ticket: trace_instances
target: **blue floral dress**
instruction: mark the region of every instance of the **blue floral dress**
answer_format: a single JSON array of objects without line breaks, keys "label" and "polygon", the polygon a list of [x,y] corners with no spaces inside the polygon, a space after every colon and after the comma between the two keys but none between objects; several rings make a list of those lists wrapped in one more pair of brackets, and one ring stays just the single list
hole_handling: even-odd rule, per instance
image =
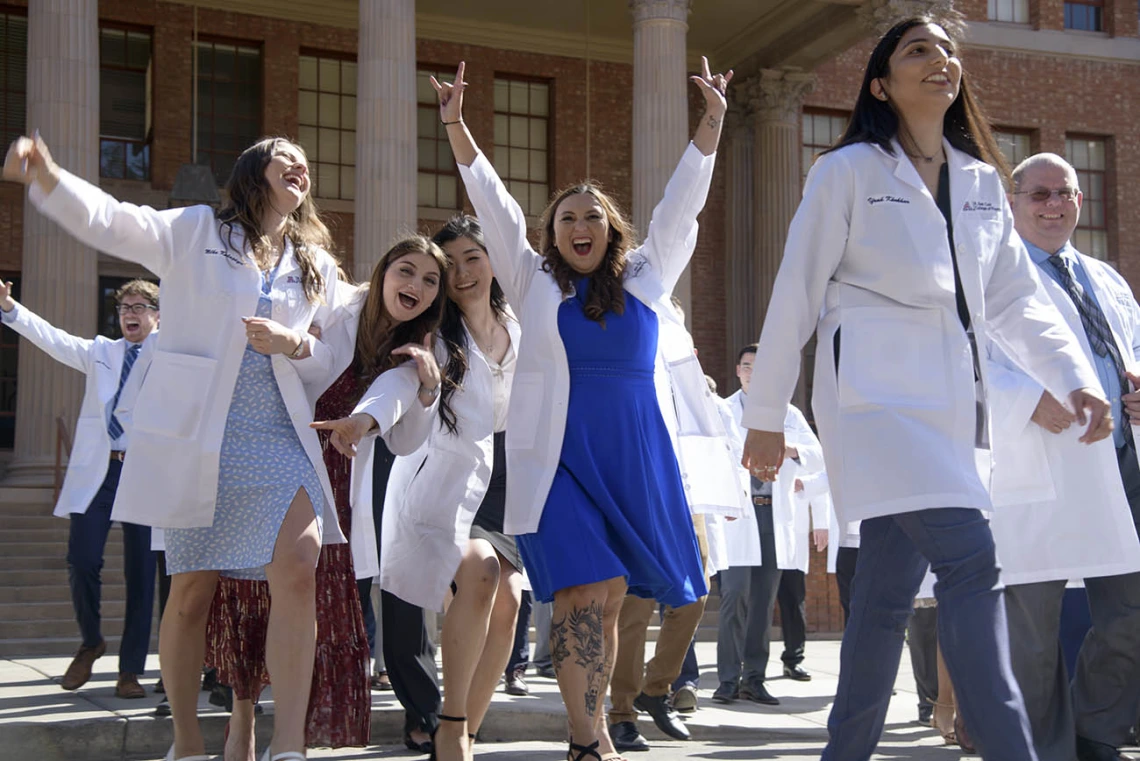
[{"label": "blue floral dress", "polygon": [[[257,352],[247,345],[234,389],[221,446],[219,479],[213,525],[207,527],[165,530],[167,570],[171,574],[201,570],[219,570],[234,578],[265,579],[264,566],[272,560],[279,529],[298,489],[304,489],[313,503],[319,531],[323,531],[322,521],[324,493],[319,478],[298,437],[289,412],[280,393],[272,367],[272,357]],[[271,317],[272,304],[269,294],[276,270],[262,274],[261,294],[255,314],[260,317]]]}]

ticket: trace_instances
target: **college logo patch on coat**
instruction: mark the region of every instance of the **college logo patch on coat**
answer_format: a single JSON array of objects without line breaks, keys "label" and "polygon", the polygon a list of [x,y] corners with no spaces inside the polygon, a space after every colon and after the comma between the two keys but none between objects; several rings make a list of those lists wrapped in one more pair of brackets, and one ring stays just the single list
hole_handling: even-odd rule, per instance
[{"label": "college logo patch on coat", "polygon": [[965,212],[1000,212],[1000,207],[988,201],[981,200],[972,202],[966,201],[962,210]]}]

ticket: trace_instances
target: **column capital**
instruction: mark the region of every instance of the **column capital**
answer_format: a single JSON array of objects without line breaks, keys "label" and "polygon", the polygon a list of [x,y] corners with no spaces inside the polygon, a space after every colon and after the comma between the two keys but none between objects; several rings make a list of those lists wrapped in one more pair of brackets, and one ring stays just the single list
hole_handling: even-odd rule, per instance
[{"label": "column capital", "polygon": [[779,123],[794,126],[798,123],[804,97],[814,91],[818,78],[813,74],[794,69],[762,69],[758,75],[742,85],[741,89],[751,106],[756,119],[761,123]]},{"label": "column capital", "polygon": [[629,6],[635,25],[650,21],[675,21],[686,24],[691,8],[691,0],[629,0]]},{"label": "column capital", "polygon": [[724,129],[726,135],[733,136],[744,130],[751,131],[754,114],[750,98],[743,84],[739,86],[730,86],[727,94],[728,106],[725,116]]},{"label": "column capital", "polygon": [[901,20],[915,16],[930,15],[942,20],[944,24],[955,28],[947,30],[952,34],[961,34],[961,19],[954,9],[952,0],[869,0],[856,9],[857,18],[867,30],[875,35],[880,36]]}]

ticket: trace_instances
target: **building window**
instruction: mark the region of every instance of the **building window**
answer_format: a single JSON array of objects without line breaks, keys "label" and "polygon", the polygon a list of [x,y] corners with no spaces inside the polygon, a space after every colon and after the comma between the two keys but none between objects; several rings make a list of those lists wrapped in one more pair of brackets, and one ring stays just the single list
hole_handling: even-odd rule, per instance
[{"label": "building window", "polygon": [[200,40],[197,44],[198,60],[198,144],[199,159],[209,163],[220,187],[227,182],[237,156],[260,136],[262,103],[262,56],[260,48],[248,45]]},{"label": "building window", "polygon": [[[18,357],[18,334],[5,324],[0,330],[0,449],[12,449],[14,444]],[[16,273],[3,273],[0,277],[12,283],[11,297],[17,301],[20,297],[20,275]]]},{"label": "building window", "polygon": [[1029,23],[1029,0],[988,0],[988,20],[1016,23]]},{"label": "building window", "polygon": [[551,155],[549,141],[550,88],[549,82],[499,76],[494,82],[494,167],[526,215],[537,216],[543,211],[549,199],[550,189],[549,183]]},{"label": "building window", "polygon": [[841,112],[812,110],[805,110],[802,117],[801,182],[804,181],[816,157],[836,143],[843,136],[849,121],[849,114]]},{"label": "building window", "polygon": [[152,35],[150,31],[105,26],[100,28],[100,177],[121,179],[146,180],[150,177],[151,87]]},{"label": "building window", "polygon": [[355,60],[321,54],[299,56],[298,139],[308,155],[314,195],[322,198],[354,200],[356,151],[355,141],[357,66]]},{"label": "building window", "polygon": [[1002,152],[1011,169],[1015,167],[1032,154],[1031,141],[1031,136],[1029,132],[995,129],[993,135],[998,146]]},{"label": "building window", "polygon": [[429,78],[434,75],[440,81],[451,81],[454,77],[454,71],[446,71],[429,68],[418,68],[417,73],[417,150],[418,162],[417,185],[417,204],[421,207],[457,210],[461,207],[459,178],[458,171],[446,133],[446,129],[440,122],[438,98]]},{"label": "building window", "polygon": [[27,56],[27,16],[11,13],[0,13],[0,129],[2,133],[0,140],[5,147],[26,132],[26,78]]},{"label": "building window", "polygon": [[1068,29],[1099,32],[1103,31],[1103,0],[1067,0],[1064,4],[1064,27]]},{"label": "building window", "polygon": [[1083,201],[1078,224],[1072,239],[1073,245],[1081,252],[1099,259],[1107,259],[1107,230],[1106,207],[1107,192],[1106,173],[1106,142],[1103,138],[1083,137],[1067,137],[1066,142],[1066,153],[1068,161],[1076,169],[1078,180],[1083,196]]}]

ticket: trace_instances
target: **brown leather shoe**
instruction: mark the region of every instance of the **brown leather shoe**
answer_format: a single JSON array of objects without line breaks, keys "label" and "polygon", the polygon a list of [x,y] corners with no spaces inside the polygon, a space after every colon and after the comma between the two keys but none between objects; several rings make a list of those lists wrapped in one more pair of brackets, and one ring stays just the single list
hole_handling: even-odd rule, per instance
[{"label": "brown leather shoe", "polygon": [[103,655],[106,650],[106,641],[101,641],[96,647],[81,646],[61,681],[61,687],[65,690],[75,690],[84,685],[90,678],[94,661]]},{"label": "brown leather shoe", "polygon": [[138,681],[137,675],[123,672],[120,672],[119,676],[115,689],[115,696],[124,699],[138,699],[146,696],[145,690]]}]

